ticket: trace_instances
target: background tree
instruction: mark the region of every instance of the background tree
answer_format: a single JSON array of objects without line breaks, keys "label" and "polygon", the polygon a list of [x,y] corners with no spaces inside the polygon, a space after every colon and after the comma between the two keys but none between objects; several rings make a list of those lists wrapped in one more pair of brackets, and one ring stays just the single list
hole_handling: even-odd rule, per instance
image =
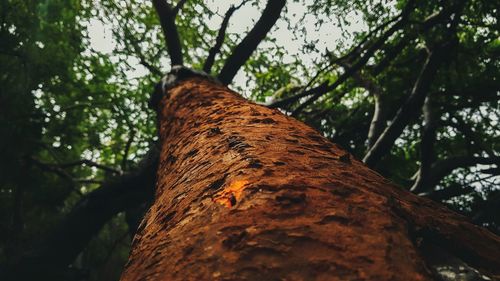
[{"label": "background tree", "polygon": [[[14,266],[42,264],[38,269],[76,280],[89,273],[92,280],[116,278],[127,255],[128,245],[153,186],[147,183],[155,162],[155,152],[147,153],[149,161],[138,164],[156,138],[153,113],[146,106],[153,85],[178,59],[179,51],[165,45],[163,33],[172,45],[166,26],[175,22],[184,65],[209,70],[216,76],[222,73],[225,84],[231,82],[234,71],[223,70],[252,30],[253,25],[244,33],[231,33],[231,25],[244,10],[257,9],[256,24],[267,3],[259,1],[234,2],[233,12],[217,11],[210,2],[196,1],[165,2],[109,1],[97,4],[84,1],[51,1],[42,2],[1,1],[0,60],[2,88],[0,98],[1,161],[0,186],[2,240],[0,259]],[[369,1],[287,2],[287,10],[269,33],[250,42],[262,41],[240,69],[241,81],[231,85],[256,101],[265,102],[303,120],[404,188],[445,203],[498,233],[499,114],[498,13],[496,1]],[[89,26],[103,21],[113,35],[113,48],[108,52],[93,49]],[[335,44],[323,45],[313,29],[300,24],[305,21],[313,23],[319,33],[337,26],[343,32]],[[290,51],[290,41],[279,40],[283,26],[291,30],[289,38],[300,42],[300,50]],[[219,21],[228,28],[213,28],[209,20]],[[356,20],[360,20],[365,27],[352,32]],[[300,14],[294,15],[297,6],[301,7]],[[137,189],[146,191],[138,197]]]}]

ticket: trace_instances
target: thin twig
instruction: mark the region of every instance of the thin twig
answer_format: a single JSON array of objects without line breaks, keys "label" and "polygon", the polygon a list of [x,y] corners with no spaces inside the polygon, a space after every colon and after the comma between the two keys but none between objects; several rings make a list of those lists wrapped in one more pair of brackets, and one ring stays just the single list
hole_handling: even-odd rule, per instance
[{"label": "thin twig", "polygon": [[364,66],[373,55],[383,44],[390,36],[400,29],[405,22],[409,11],[405,11],[407,12],[403,15],[401,20],[397,22],[371,45],[366,51],[361,58],[343,73],[334,83],[329,86],[323,91],[318,91],[312,96],[293,111],[292,116],[296,116],[301,113],[303,109],[304,109],[326,93],[332,91],[342,84],[356,72]]},{"label": "thin twig", "polygon": [[267,106],[274,108],[282,107],[289,104],[293,103],[297,101],[301,98],[314,94],[323,90],[324,86],[323,87],[324,82],[316,89],[309,89],[319,77],[324,73],[337,64],[341,61],[349,60],[357,55],[360,55],[362,51],[366,49],[369,45],[365,44],[368,40],[371,37],[382,29],[386,27],[400,18],[404,14],[402,13],[385,22],[373,30],[368,34],[352,49],[344,55],[335,59],[329,61],[327,65],[318,71],[315,75],[306,85],[301,92],[293,96],[274,102]]}]

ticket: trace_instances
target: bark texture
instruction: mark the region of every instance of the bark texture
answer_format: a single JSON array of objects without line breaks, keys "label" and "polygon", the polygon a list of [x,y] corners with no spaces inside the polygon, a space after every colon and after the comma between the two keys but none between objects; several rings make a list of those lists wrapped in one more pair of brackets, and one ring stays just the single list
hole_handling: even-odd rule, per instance
[{"label": "bark texture", "polygon": [[134,240],[131,255],[121,280],[433,280],[432,274],[422,255],[420,245],[426,241],[436,244],[469,264],[494,276],[499,274],[500,239],[486,230],[466,222],[465,218],[431,201],[413,195],[398,188],[308,126],[275,110],[251,103],[225,87],[201,77],[191,77],[171,86],[158,105],[160,137],[162,144],[155,201],[145,217]]}]

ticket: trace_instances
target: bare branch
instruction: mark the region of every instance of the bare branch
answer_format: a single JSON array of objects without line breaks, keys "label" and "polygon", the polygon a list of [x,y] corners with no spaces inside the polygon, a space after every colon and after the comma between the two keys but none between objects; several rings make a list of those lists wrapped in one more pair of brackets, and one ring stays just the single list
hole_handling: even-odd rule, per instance
[{"label": "bare branch", "polygon": [[342,61],[350,61],[354,57],[359,56],[363,50],[365,50],[368,46],[366,43],[370,37],[391,23],[395,22],[397,20],[402,16],[400,14],[377,27],[364,37],[354,48],[344,55],[335,59],[331,58],[329,62],[326,66],[320,69],[315,75],[299,93],[293,96],[282,99],[274,102],[268,105],[268,107],[273,108],[281,108],[285,106],[293,103],[297,101],[301,98],[314,94],[319,93],[326,93],[328,88],[324,88],[329,85],[326,81],[322,83],[318,86],[314,88],[310,89],[313,83],[318,79],[320,75],[328,71],[336,64]]},{"label": "bare branch", "polygon": [[231,55],[227,59],[223,67],[218,76],[218,79],[225,85],[230,84],[236,74],[240,68],[248,59],[257,47],[277,21],[284,6],[285,6],[286,0],[268,0],[267,4],[260,18],[252,29],[240,43],[240,44],[235,47]]},{"label": "bare branch", "polygon": [[231,6],[225,14],[224,18],[219,29],[214,46],[209,50],[209,54],[204,64],[203,69],[206,73],[210,73],[217,54],[219,53],[221,48],[224,41],[225,36],[229,21],[234,12],[248,1],[243,1],[240,5],[236,6]]},{"label": "bare branch", "polygon": [[386,40],[403,26],[411,9],[406,9],[403,15],[401,20],[396,23],[389,29],[370,46],[359,60],[357,61],[342,74],[334,83],[330,85],[323,91],[318,91],[313,95],[306,101],[296,108],[292,114],[294,116],[298,115],[308,106],[314,102],[319,98],[326,93],[334,90],[335,89],[363,67],[378,49],[383,45]]},{"label": "bare branch", "polygon": [[166,43],[168,52],[171,60],[171,65],[183,65],[183,59],[181,42],[179,36],[175,22],[176,13],[171,6],[166,0],[152,0],[155,9],[158,15]]},{"label": "bare branch", "polygon": [[268,105],[268,107],[273,108],[281,108],[298,100],[301,98],[314,94],[318,92],[326,92],[328,88],[328,81],[325,81],[318,86],[305,91],[303,91],[293,96],[288,97],[274,102],[272,104]]}]

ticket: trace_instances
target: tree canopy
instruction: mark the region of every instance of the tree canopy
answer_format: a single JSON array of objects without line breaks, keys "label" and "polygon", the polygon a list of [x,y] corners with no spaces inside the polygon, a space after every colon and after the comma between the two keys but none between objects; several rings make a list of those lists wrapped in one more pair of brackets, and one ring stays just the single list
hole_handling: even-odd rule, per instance
[{"label": "tree canopy", "polygon": [[[49,245],[64,244],[58,230],[69,223],[88,225],[88,235],[73,227],[84,239],[77,243],[69,238],[68,243],[75,245],[74,254],[60,255],[56,250],[43,266],[65,264],[65,257],[72,257],[70,271],[64,265],[56,275],[69,280],[79,280],[88,275],[90,280],[112,280],[118,277],[127,256],[131,237],[151,196],[156,135],[155,114],[147,106],[155,85],[172,66],[180,64],[207,72],[252,100],[276,108],[305,122],[405,189],[445,204],[496,233],[500,233],[500,124],[500,70],[499,1],[417,1],[411,0],[381,1],[307,0],[283,1],[203,1],[195,0],[111,1],[63,0],[29,1],[9,0],[0,2],[0,109],[0,264],[12,264],[49,251]],[[115,189],[147,177],[145,192],[117,193]],[[106,210],[87,215],[88,206]]]}]

